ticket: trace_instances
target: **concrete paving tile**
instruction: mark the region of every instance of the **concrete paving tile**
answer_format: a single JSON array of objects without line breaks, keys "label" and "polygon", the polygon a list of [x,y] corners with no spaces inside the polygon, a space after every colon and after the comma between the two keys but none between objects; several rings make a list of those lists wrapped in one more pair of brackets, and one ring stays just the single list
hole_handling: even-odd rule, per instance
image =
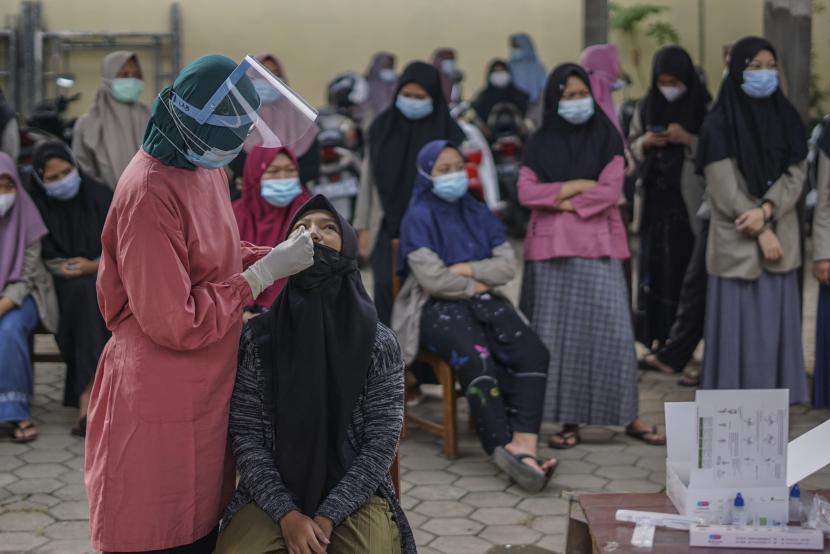
[{"label": "concrete paving tile", "polygon": [[87,499],[85,486],[82,481],[81,482],[69,485],[66,485],[52,493],[56,497],[64,501],[81,500],[85,500]]},{"label": "concrete paving tile", "polygon": [[422,546],[426,546],[435,539],[435,535],[427,532],[422,529],[413,529],[413,534],[415,538],[416,545],[417,545],[420,552]]},{"label": "concrete paving tile", "polygon": [[89,518],[89,509],[86,501],[66,501],[55,506],[50,509],[50,513],[56,518],[63,521],[68,520],[85,520]]},{"label": "concrete paving tile", "polygon": [[445,469],[452,463],[444,457],[439,455],[431,455],[418,454],[410,456],[401,457],[401,466],[409,470],[438,470]]},{"label": "concrete paving tile", "polygon": [[647,480],[623,479],[610,481],[606,487],[606,491],[640,493],[654,493],[661,492],[664,488],[664,484],[655,483]]},{"label": "concrete paving tile", "polygon": [[566,543],[566,538],[565,534],[555,534],[551,535],[544,535],[536,544],[540,547],[551,551],[556,554],[565,553]]},{"label": "concrete paving tile", "polygon": [[463,497],[461,501],[474,507],[486,508],[507,507],[515,507],[521,500],[520,496],[506,492],[499,491],[497,492],[476,492],[470,493]]},{"label": "concrete paving tile", "polygon": [[596,472],[596,475],[612,480],[617,479],[636,479],[647,478],[649,471],[645,469],[627,465],[613,465],[600,467]]},{"label": "concrete paving tile", "polygon": [[568,515],[562,515],[560,516],[541,516],[534,518],[530,524],[531,527],[547,535],[556,534],[562,534],[566,533],[568,525]]},{"label": "concrete paving tile", "polygon": [[429,520],[420,528],[437,536],[472,535],[478,534],[484,526],[480,523],[467,518],[442,518]]},{"label": "concrete paving tile", "polygon": [[67,471],[66,467],[60,464],[49,463],[33,464],[29,463],[15,470],[14,469],[14,474],[21,478],[57,477],[66,472]]},{"label": "concrete paving tile", "polygon": [[19,458],[15,456],[3,454],[4,455],[0,455],[0,472],[10,472],[24,464],[24,462]]},{"label": "concrete paving tile", "polygon": [[585,461],[601,466],[612,465],[625,465],[634,464],[639,457],[626,451],[602,451],[589,453],[585,458]]},{"label": "concrete paving tile", "polygon": [[93,549],[88,539],[72,539],[70,540],[57,540],[46,544],[35,551],[35,554],[95,554],[97,551]]},{"label": "concrete paving tile", "polygon": [[34,478],[30,479],[19,479],[5,486],[11,493],[20,494],[51,493],[65,485],[61,481],[52,478]]},{"label": "concrete paving tile", "polygon": [[471,514],[470,518],[488,525],[523,525],[529,522],[533,516],[525,512],[515,508],[480,508]]},{"label": "concrete paving tile", "polygon": [[567,500],[558,498],[527,498],[519,503],[517,509],[524,511],[535,516],[542,516],[563,515],[568,513],[569,509],[569,503]]},{"label": "concrete paving tile", "polygon": [[64,462],[74,457],[74,454],[62,448],[55,448],[53,449],[39,449],[28,452],[20,456],[25,462],[32,463],[59,463]]},{"label": "concrete paving tile", "polygon": [[459,517],[468,516],[474,509],[471,505],[457,501],[440,500],[436,501],[425,501],[420,503],[414,511],[430,518]]},{"label": "concrete paving tile", "polygon": [[474,492],[483,492],[502,491],[510,486],[510,482],[505,478],[498,476],[477,476],[473,477],[463,477],[455,481],[454,485],[467,491]]},{"label": "concrete paving tile", "polygon": [[599,491],[607,484],[607,480],[595,475],[590,475],[586,476],[580,475],[561,475],[554,474],[551,483],[563,489],[572,490]]},{"label": "concrete paving tile", "polygon": [[82,520],[77,521],[58,521],[45,528],[44,533],[49,538],[57,540],[70,540],[81,539],[89,544],[89,525],[88,521]]},{"label": "concrete paving tile", "polygon": [[487,460],[477,461],[464,460],[453,462],[446,470],[462,477],[475,476],[488,476],[497,475],[500,471],[493,463]]},{"label": "concrete paving tile", "polygon": [[459,499],[465,495],[467,491],[456,486],[451,485],[447,486],[435,485],[424,485],[411,488],[407,494],[421,500],[455,500]]},{"label": "concrete paving tile", "polygon": [[46,543],[48,539],[35,533],[27,532],[9,532],[0,534],[0,552],[20,553],[30,551]]},{"label": "concrete paving tile", "polygon": [[412,470],[407,473],[406,478],[407,482],[410,482],[415,485],[445,485],[450,484],[459,479],[457,475],[448,472],[436,470]]},{"label": "concrete paving tile", "polygon": [[526,526],[516,525],[492,525],[487,527],[481,532],[480,537],[498,545],[509,545],[513,546],[520,545],[532,545],[543,535],[539,532]]},{"label": "concrete paving tile", "polygon": [[434,549],[444,554],[486,554],[493,544],[480,538],[471,536],[453,537],[447,537],[440,537],[434,540],[430,545]]},{"label": "concrete paving tile", "polygon": [[18,511],[14,512],[6,512],[0,516],[0,532],[19,532],[23,531],[40,532],[45,528],[52,524],[55,520],[44,513],[27,511]]}]

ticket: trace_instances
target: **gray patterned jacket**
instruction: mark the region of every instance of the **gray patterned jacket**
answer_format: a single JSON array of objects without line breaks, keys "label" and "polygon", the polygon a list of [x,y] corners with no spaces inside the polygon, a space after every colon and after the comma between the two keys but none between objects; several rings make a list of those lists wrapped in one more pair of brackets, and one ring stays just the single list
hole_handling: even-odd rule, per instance
[{"label": "gray patterned jacket", "polygon": [[[399,528],[402,554],[416,553],[416,548],[412,531],[395,494],[389,473],[403,422],[404,368],[399,345],[393,333],[385,326],[378,324],[367,381],[353,412],[351,424],[347,432],[348,448],[354,453],[348,472],[319,507],[318,514],[331,519],[336,526],[362,506],[370,496],[376,495],[385,499]],[[229,426],[232,450],[240,477],[236,492],[225,512],[222,523],[223,529],[241,508],[253,501],[277,522],[290,511],[298,510],[294,499],[282,481],[272,456],[274,435],[271,415],[266,411],[263,370],[257,339],[249,325],[242,333],[236,381],[231,401]]]}]

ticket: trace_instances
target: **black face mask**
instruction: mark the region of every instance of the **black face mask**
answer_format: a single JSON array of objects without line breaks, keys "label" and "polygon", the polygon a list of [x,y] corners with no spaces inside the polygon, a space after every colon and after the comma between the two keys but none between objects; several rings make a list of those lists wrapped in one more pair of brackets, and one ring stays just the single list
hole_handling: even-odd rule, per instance
[{"label": "black face mask", "polygon": [[342,253],[319,243],[314,243],[314,262],[312,266],[295,275],[290,278],[292,283],[303,289],[310,290],[325,284],[330,280],[340,276],[356,267],[356,260],[343,255]]}]

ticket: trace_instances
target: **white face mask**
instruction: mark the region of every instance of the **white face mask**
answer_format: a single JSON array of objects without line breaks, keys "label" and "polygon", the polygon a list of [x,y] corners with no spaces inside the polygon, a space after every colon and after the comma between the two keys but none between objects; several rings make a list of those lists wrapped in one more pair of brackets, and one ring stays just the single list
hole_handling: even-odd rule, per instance
[{"label": "white face mask", "polygon": [[658,88],[669,103],[673,102],[680,98],[686,92],[686,88],[684,84],[681,83],[676,86],[658,86]]},{"label": "white face mask", "polygon": [[16,197],[16,193],[4,193],[0,195],[0,217],[4,216],[10,211],[14,204]]},{"label": "white face mask", "polygon": [[489,80],[491,85],[497,88],[502,88],[507,87],[510,83],[512,79],[511,74],[507,71],[502,70],[498,70],[490,73]]}]

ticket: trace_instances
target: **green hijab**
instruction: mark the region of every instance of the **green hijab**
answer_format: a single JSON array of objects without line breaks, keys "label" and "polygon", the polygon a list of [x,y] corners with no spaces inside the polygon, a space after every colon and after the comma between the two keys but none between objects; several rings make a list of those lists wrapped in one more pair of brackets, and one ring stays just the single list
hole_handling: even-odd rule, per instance
[{"label": "green hijab", "polygon": [[[152,106],[151,117],[144,136],[143,149],[149,154],[164,164],[184,169],[195,169],[195,167],[182,153],[191,148],[198,154],[203,154],[203,149],[192,144],[193,139],[186,142],[168,110],[177,110],[170,102],[172,92],[192,105],[200,108],[204,106],[213,94],[237,67],[238,63],[223,55],[208,55],[195,60],[182,70],[171,87],[166,87],[157,97]],[[236,130],[208,124],[201,125],[183,113],[178,111],[179,121],[205,144],[223,150],[232,150],[242,144],[245,136]],[[236,84],[237,89],[251,106],[259,106],[259,98],[248,76],[243,76]],[[215,112],[220,115],[232,115],[238,112],[239,107],[235,110],[230,96],[224,99]]]}]

